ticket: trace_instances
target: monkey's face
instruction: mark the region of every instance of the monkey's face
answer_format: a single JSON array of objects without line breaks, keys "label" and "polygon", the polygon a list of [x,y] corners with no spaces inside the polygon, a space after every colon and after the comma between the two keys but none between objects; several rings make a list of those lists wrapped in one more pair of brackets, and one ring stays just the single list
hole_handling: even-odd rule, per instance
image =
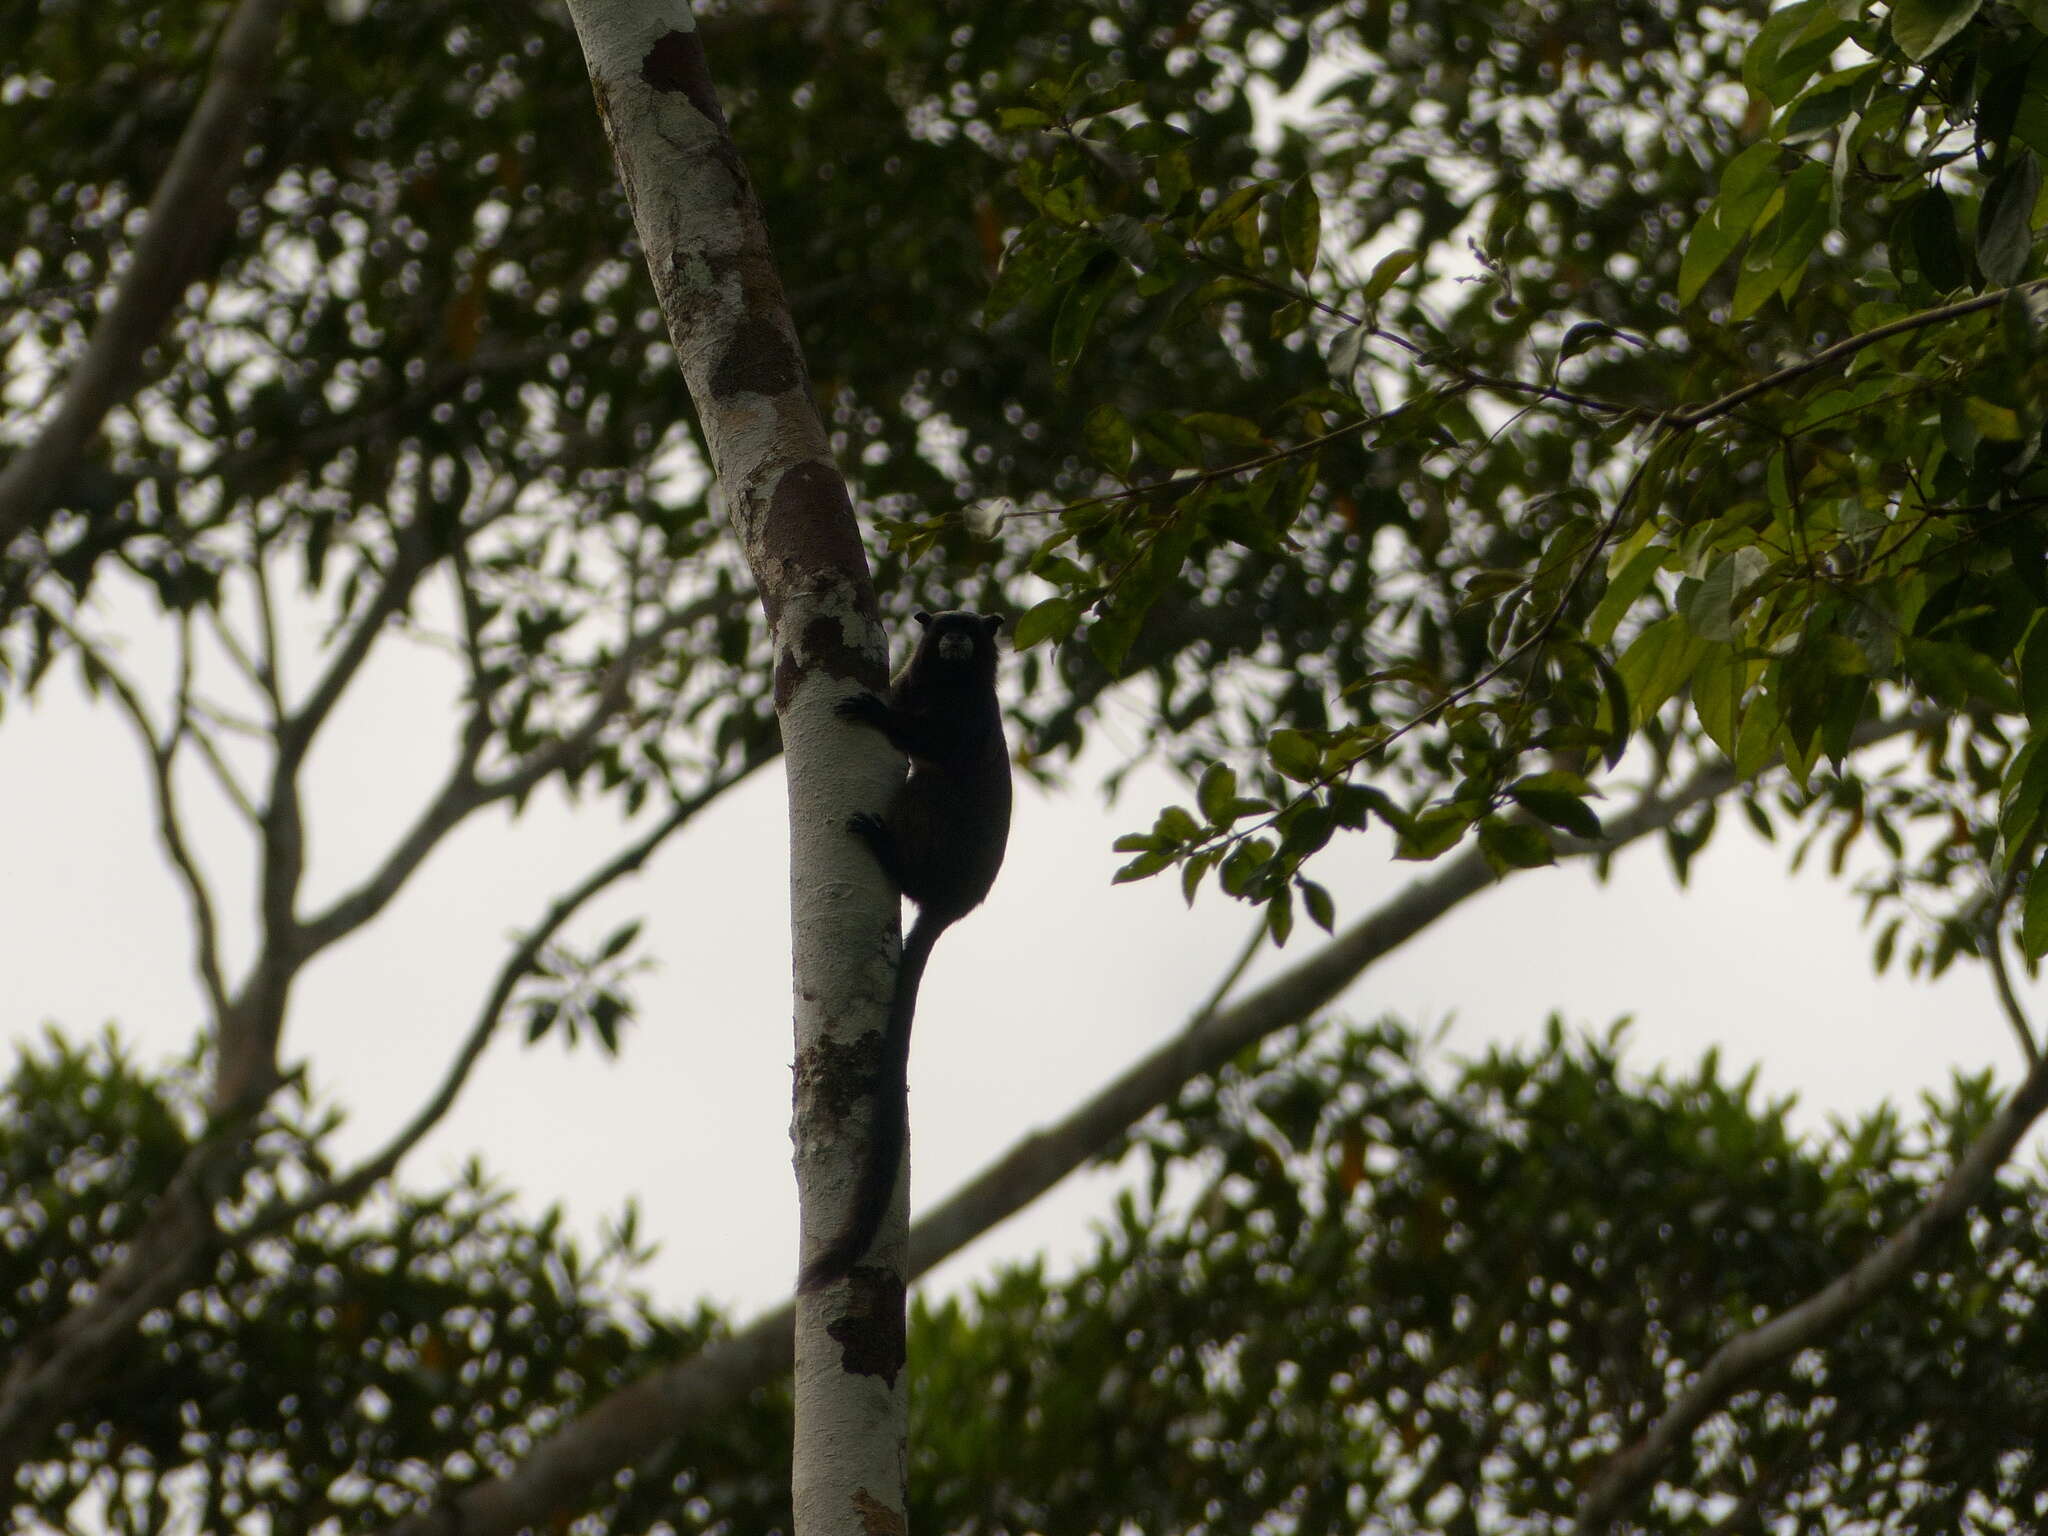
[{"label": "monkey's face", "polygon": [[926,631],[922,646],[949,670],[968,671],[993,662],[995,636],[1002,624],[1001,616],[976,614],[968,611],[950,611],[934,614],[921,611],[914,616]]}]

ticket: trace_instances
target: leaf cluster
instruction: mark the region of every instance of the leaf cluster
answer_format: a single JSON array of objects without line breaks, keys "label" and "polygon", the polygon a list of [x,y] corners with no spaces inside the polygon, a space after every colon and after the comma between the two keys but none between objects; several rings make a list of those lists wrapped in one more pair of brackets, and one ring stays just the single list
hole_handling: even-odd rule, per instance
[{"label": "leaf cluster", "polygon": [[[246,1220],[330,1173],[325,1149],[338,1117],[285,1115],[264,1134],[243,1186],[222,1196],[244,1214],[199,1283],[145,1321],[121,1369],[78,1408],[12,1492],[14,1523],[68,1530],[84,1519],[110,1531],[233,1530],[256,1520],[279,1532],[378,1525],[512,1465],[552,1428],[654,1365],[694,1354],[719,1328],[709,1312],[682,1321],[654,1312],[632,1283],[649,1256],[630,1207],[593,1248],[567,1233],[558,1209],[527,1218],[474,1164],[447,1187],[304,1217],[284,1231],[236,1237]],[[67,1312],[76,1289],[97,1280],[202,1128],[190,1082],[141,1070],[112,1037],[75,1047],[56,1035],[22,1050],[0,1094],[0,1344],[30,1336]],[[657,1511],[679,1530],[713,1529],[712,1510],[760,1531],[787,1524],[787,1393],[769,1387],[692,1444],[689,1464],[661,1457],[594,1489],[592,1508],[609,1529],[641,1529]]]},{"label": "leaf cluster", "polygon": [[[1985,1080],[1961,1080],[1915,1124],[1885,1111],[1816,1139],[1709,1056],[1696,1072],[1640,1078],[1623,1070],[1616,1041],[1575,1041],[1556,1028],[1538,1045],[1451,1067],[1385,1024],[1279,1042],[1186,1096],[1137,1140],[1155,1173],[1151,1199],[1124,1203],[1093,1258],[1069,1281],[1016,1270],[982,1291],[975,1309],[947,1303],[920,1313],[913,1487],[932,1528],[981,1532],[1068,1528],[1359,1530],[1565,1531],[1593,1469],[1642,1430],[1667,1391],[1727,1339],[1838,1275],[1906,1214],[1996,1100]],[[2048,1505],[2048,1472],[2026,1430],[2048,1386],[2036,1369],[2041,1186],[2033,1176],[2003,1182],[1981,1213],[1837,1343],[1755,1383],[1672,1463],[1636,1530],[1705,1531],[1741,1509],[1765,1526],[1847,1510],[1901,1532],[1951,1532],[1973,1517],[2031,1524]]]}]

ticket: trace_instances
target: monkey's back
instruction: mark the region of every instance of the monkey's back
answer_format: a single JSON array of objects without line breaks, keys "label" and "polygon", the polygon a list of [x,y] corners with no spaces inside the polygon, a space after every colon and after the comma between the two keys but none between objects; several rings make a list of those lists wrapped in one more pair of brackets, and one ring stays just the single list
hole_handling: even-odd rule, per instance
[{"label": "monkey's back", "polygon": [[892,802],[887,819],[900,851],[905,894],[925,911],[954,920],[974,908],[987,896],[1003,863],[1011,814],[1012,790],[1009,757],[998,714],[975,712],[980,718],[954,718],[961,728],[942,756],[912,758],[911,771]]}]

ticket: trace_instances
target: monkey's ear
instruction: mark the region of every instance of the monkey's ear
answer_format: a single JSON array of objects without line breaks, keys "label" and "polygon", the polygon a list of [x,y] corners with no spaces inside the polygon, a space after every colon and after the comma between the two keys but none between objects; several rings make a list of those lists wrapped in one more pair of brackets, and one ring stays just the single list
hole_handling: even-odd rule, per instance
[{"label": "monkey's ear", "polygon": [[928,626],[931,622],[933,616],[928,612],[923,610],[919,610],[914,613],[914,619],[922,626]]},{"label": "monkey's ear", "polygon": [[1005,622],[1004,616],[997,614],[982,615],[982,621],[989,635],[993,636],[1001,631]]}]

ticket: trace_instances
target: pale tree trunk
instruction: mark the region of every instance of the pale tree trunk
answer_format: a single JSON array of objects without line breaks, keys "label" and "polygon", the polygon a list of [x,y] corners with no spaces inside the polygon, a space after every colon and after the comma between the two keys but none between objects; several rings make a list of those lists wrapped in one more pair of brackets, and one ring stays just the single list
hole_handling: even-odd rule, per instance
[{"label": "pale tree trunk", "polygon": [[[845,485],[833,464],[755,199],[714,94],[691,12],[681,0],[570,0],[594,90],[730,518],[758,583],[771,632],[789,789],[796,1046],[796,1156],[806,1256],[836,1233],[846,1206],[864,1113],[845,1118],[840,1107],[867,1103],[866,1053],[839,1047],[883,1026],[898,901],[846,823],[853,811],[881,808],[903,763],[877,736],[837,719],[835,701],[886,681],[886,651],[872,585]],[[893,1283],[835,1286],[797,1303],[794,1515],[803,1536],[904,1528],[906,1391],[904,1372],[903,1212],[898,1206],[865,1269],[894,1274]]]}]

